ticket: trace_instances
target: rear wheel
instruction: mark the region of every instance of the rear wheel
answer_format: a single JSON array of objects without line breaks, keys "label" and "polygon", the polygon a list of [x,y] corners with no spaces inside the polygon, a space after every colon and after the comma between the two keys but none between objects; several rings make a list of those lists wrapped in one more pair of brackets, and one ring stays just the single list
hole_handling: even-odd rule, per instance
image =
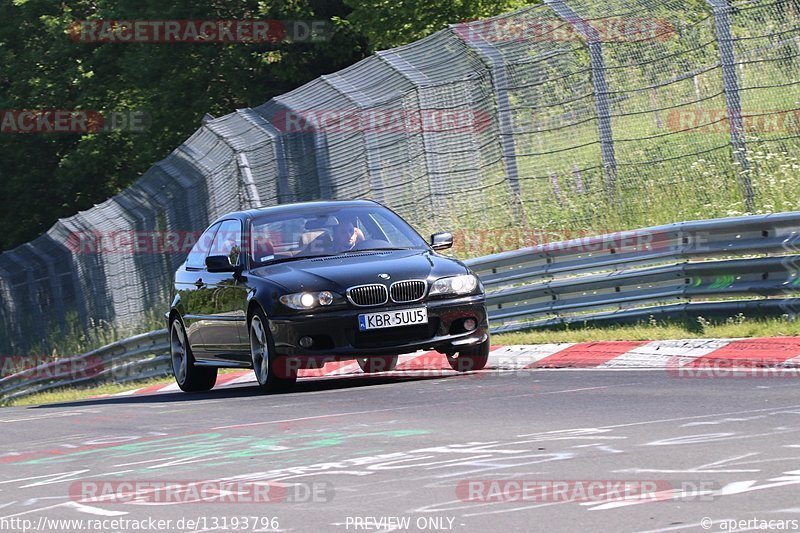
[{"label": "rear wheel", "polygon": [[268,329],[268,322],[263,312],[259,308],[251,319],[249,329],[251,356],[254,372],[260,388],[265,392],[273,392],[291,389],[297,378],[297,369],[288,358],[279,357],[275,354],[274,345]]},{"label": "rear wheel", "polygon": [[217,376],[217,368],[211,367],[196,367],[190,344],[188,343],[185,330],[180,320],[174,319],[171,324],[170,331],[170,350],[173,373],[179,387],[186,392],[206,391],[212,389],[215,384]]},{"label": "rear wheel", "polygon": [[488,362],[490,346],[490,340],[487,336],[486,340],[478,345],[464,348],[459,351],[457,356],[451,354],[447,354],[447,359],[452,369],[461,372],[480,370],[484,368]]},{"label": "rear wheel", "polygon": [[368,373],[372,373],[390,371],[394,370],[398,362],[398,358],[397,354],[392,356],[382,356],[359,358],[356,359],[363,372]]}]

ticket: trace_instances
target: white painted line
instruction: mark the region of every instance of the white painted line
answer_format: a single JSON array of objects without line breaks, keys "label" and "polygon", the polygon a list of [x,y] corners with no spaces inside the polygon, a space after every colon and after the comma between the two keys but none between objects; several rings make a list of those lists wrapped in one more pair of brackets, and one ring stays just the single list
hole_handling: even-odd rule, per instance
[{"label": "white painted line", "polygon": [[138,393],[143,390],[144,390],[144,387],[140,388],[113,394],[112,397],[122,397],[127,396],[134,395]]},{"label": "white painted line", "polygon": [[22,418],[10,419],[0,419],[0,423],[11,423],[52,418],[58,418],[84,415],[92,412],[96,413],[98,411],[87,411],[83,412],[77,411],[65,411],[67,412],[55,413],[51,413],[32,416]]},{"label": "white painted line", "polygon": [[338,413],[305,417],[268,421],[263,421],[251,423],[212,427],[211,430],[215,430],[237,428],[284,423],[327,418],[332,418],[355,415],[410,409],[418,409],[418,406],[409,406],[403,407],[381,409],[352,412]]}]

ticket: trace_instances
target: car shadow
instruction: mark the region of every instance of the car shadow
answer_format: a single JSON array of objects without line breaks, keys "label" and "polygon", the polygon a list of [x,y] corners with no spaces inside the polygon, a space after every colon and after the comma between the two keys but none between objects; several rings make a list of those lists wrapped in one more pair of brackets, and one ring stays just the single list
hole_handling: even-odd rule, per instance
[{"label": "car shadow", "polygon": [[340,390],[387,385],[406,382],[425,381],[441,379],[458,379],[471,374],[467,372],[462,374],[442,375],[402,375],[394,374],[385,376],[358,374],[343,376],[320,377],[300,379],[291,390],[264,394],[254,383],[246,383],[228,386],[203,392],[188,393],[180,391],[175,391],[127,396],[115,396],[29,406],[28,409],[44,409],[106,405],[146,404],[157,403],[178,403],[260,396],[283,396],[331,390]]}]

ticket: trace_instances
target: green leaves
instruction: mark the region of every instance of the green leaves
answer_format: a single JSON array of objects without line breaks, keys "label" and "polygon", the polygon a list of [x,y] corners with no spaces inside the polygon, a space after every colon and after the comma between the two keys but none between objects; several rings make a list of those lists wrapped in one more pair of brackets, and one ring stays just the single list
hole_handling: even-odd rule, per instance
[{"label": "green leaves", "polygon": [[104,113],[132,110],[144,112],[151,120],[146,132],[129,132],[0,134],[0,250],[10,249],[43,233],[58,219],[89,208],[127,187],[151,166],[171,152],[197,129],[206,111],[217,117],[242,107],[255,106],[324,74],[343,68],[367,56],[364,39],[345,26],[338,28],[329,41],[314,43],[204,44],[83,43],[70,39],[69,27],[80,20],[145,20],[186,19],[237,20],[250,19],[305,20],[346,18],[351,10],[340,1],[297,0],[281,2],[198,0],[177,0],[168,5],[155,0],[78,0],[70,2],[0,0],[0,103],[0,110],[31,109],[94,110]]}]

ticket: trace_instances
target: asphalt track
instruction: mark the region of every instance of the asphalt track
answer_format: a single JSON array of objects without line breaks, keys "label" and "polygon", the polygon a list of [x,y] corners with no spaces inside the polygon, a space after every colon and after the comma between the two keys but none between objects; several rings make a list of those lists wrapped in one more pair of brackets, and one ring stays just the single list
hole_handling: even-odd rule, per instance
[{"label": "asphalt track", "polygon": [[[252,385],[242,384],[201,394],[165,393],[1,410],[0,529],[4,531],[324,531],[633,531],[732,530],[724,520],[745,520],[746,529],[770,519],[787,530],[800,529],[800,400],[797,377],[685,378],[660,370],[548,370],[536,369],[461,375],[369,377],[343,376],[302,381],[291,394],[261,395]],[[523,481],[537,481],[540,491],[519,492]],[[254,496],[253,485],[268,489]]]}]

